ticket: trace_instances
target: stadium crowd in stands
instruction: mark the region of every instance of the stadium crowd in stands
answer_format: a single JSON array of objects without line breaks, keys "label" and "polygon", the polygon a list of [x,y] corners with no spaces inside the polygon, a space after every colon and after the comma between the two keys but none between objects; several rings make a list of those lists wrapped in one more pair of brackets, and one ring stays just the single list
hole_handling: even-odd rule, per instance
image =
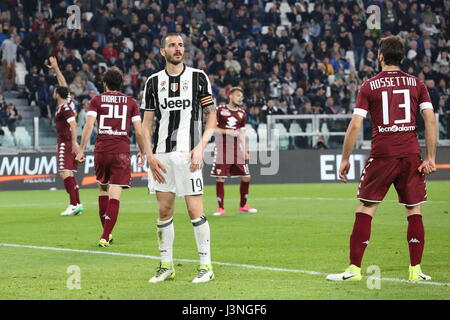
[{"label": "stadium crowd in stands", "polygon": [[[90,98],[102,91],[102,75],[108,66],[117,66],[125,72],[124,92],[141,100],[144,83],[148,76],[164,67],[163,59],[159,54],[160,38],[170,32],[179,32],[185,40],[185,61],[187,65],[205,70],[210,78],[217,104],[226,103],[229,88],[239,85],[244,88],[249,123],[256,128],[268,114],[351,114],[360,84],[377,73],[377,41],[382,36],[393,34],[399,35],[405,40],[406,56],[402,65],[402,70],[417,76],[426,83],[436,112],[450,125],[450,0],[406,1],[357,1],[339,0],[299,1],[293,0],[269,2],[253,0],[218,1],[90,0],[67,1],[31,0],[7,0],[0,3],[0,42],[9,40],[17,45],[17,58],[24,61],[28,73],[24,79],[30,105],[40,106],[42,117],[52,117],[55,107],[51,97],[52,88],[57,82],[52,70],[45,68],[46,59],[53,55],[57,57],[76,102],[77,110],[81,116]],[[372,4],[381,6],[381,31],[367,29],[365,8]],[[67,29],[67,7],[74,3],[81,8],[81,30]]]}]

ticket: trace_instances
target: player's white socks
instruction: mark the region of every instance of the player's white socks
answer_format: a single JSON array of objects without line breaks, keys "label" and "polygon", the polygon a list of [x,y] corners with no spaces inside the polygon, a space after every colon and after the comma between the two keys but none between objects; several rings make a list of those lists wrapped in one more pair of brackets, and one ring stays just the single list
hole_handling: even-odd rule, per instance
[{"label": "player's white socks", "polygon": [[173,218],[163,221],[158,220],[157,227],[157,235],[161,260],[161,264],[172,262],[173,260],[173,251],[174,235],[174,231]]},{"label": "player's white socks", "polygon": [[210,250],[210,229],[209,224],[205,216],[195,219],[191,220],[194,227],[194,233],[197,246],[200,259],[200,265],[207,265],[211,263]]}]

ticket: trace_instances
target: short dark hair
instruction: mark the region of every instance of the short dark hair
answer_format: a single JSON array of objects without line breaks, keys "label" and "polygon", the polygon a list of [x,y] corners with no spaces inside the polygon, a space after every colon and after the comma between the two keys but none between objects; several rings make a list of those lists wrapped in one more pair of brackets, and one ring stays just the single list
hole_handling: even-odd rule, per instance
[{"label": "short dark hair", "polygon": [[161,48],[164,48],[165,46],[166,39],[171,36],[177,36],[181,37],[182,36],[178,33],[174,32],[169,32],[171,33],[168,33],[162,38],[161,43]]},{"label": "short dark hair", "polygon": [[69,94],[69,91],[67,87],[61,86],[56,86],[55,92],[63,99],[67,99]]},{"label": "short dark hair", "polygon": [[120,91],[123,81],[123,76],[122,71],[118,68],[114,66],[113,66],[106,71],[103,76],[103,82],[105,83],[109,90],[118,91]]},{"label": "short dark hair", "polygon": [[379,51],[384,57],[384,63],[387,65],[394,65],[399,66],[404,56],[404,44],[401,38],[397,36],[389,36],[381,39],[379,46]]}]

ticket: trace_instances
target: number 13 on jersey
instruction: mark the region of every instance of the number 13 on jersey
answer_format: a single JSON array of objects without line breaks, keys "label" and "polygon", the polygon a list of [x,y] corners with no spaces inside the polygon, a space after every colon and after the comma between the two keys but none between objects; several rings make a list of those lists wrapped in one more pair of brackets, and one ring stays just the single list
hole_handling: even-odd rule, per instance
[{"label": "number 13 on jersey", "polygon": [[[410,123],[411,121],[410,95],[410,89],[402,89],[400,90],[394,90],[391,92],[395,95],[396,94],[402,94],[404,99],[404,103],[398,104],[398,108],[404,108],[405,115],[403,119],[398,120],[394,120],[394,124]],[[383,125],[389,125],[390,121],[389,113],[389,109],[388,92],[386,91],[381,91],[382,97],[383,120]]]}]

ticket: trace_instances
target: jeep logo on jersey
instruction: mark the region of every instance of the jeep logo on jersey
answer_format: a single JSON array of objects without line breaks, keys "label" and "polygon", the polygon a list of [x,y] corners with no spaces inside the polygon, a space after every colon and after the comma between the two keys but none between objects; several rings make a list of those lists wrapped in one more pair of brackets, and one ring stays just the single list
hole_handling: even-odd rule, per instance
[{"label": "jeep logo on jersey", "polygon": [[181,109],[185,110],[187,108],[191,107],[191,101],[188,99],[168,98],[164,98],[164,104],[162,104],[160,105],[161,109],[169,109],[169,111],[175,110],[179,110]]},{"label": "jeep logo on jersey", "polygon": [[235,129],[237,123],[237,119],[233,117],[229,117],[227,120],[227,122],[226,127],[229,128]]}]

